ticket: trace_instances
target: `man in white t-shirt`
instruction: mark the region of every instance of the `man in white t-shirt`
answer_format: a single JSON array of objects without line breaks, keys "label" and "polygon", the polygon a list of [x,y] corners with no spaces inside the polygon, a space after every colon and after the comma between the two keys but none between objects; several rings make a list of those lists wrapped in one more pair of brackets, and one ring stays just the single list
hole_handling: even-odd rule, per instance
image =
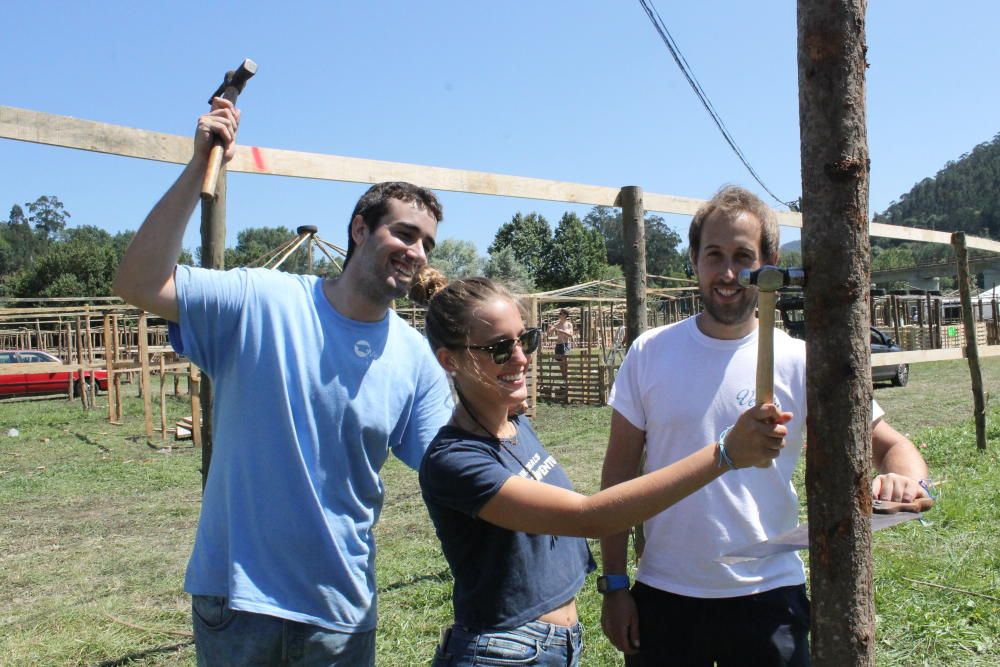
[{"label": "man in white t-shirt", "polygon": [[[806,419],[805,343],[775,331],[775,403],[791,414],[785,448],[771,468],[732,470],[644,524],[645,545],[634,587],[630,591],[626,571],[627,533],[602,539],[604,605],[601,622],[606,635],[626,656],[626,665],[809,665],[809,607],[802,564],[796,552],[732,565],[716,561],[727,551],[781,534],[797,524],[798,501],[791,479],[801,451]],[[707,442],[718,441],[723,430],[755,402],[755,372],[757,356],[756,289],[739,286],[738,272],[778,262],[778,226],[774,212],[748,190],[728,185],[694,215],[689,232],[691,262],[697,275],[704,309],[697,317],[646,332],[633,343],[619,372],[609,401],[614,409],[601,487],[605,488],[637,476],[643,449],[647,451],[643,473],[671,464]],[[881,474],[872,482],[875,498],[908,501],[926,494],[927,467],[914,445],[884,421],[877,403],[873,405],[872,461]]]}]

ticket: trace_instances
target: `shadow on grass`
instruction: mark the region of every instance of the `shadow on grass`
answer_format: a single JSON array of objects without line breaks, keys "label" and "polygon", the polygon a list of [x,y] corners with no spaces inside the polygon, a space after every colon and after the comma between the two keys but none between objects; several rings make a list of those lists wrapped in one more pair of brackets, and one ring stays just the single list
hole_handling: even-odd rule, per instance
[{"label": "shadow on grass", "polygon": [[382,594],[428,581],[432,581],[438,583],[443,583],[451,580],[451,575],[450,570],[445,569],[435,573],[412,577],[407,580],[398,581],[379,588],[378,592]]},{"label": "shadow on grass", "polygon": [[75,436],[77,439],[90,446],[96,447],[96,448],[105,453],[109,453],[112,451],[110,449],[86,435],[80,433],[76,433]]},{"label": "shadow on grass", "polygon": [[108,660],[98,663],[96,667],[121,667],[133,663],[133,661],[140,660],[150,656],[161,654],[176,652],[194,643],[193,639],[172,645],[153,648],[128,654],[120,658]]}]

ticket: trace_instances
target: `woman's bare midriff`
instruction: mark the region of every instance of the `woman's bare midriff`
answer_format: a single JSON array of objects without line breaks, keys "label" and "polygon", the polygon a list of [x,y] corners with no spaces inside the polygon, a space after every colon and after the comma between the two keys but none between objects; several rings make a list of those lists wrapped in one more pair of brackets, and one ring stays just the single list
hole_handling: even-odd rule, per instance
[{"label": "woman's bare midriff", "polygon": [[537,620],[543,622],[561,626],[570,626],[575,625],[578,621],[578,615],[575,601],[575,597],[564,604],[540,616]]}]

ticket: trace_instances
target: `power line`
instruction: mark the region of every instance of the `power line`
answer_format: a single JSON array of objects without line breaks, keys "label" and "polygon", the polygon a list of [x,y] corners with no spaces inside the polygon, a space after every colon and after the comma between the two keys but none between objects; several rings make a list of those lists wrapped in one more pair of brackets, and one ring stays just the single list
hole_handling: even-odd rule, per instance
[{"label": "power line", "polygon": [[651,0],[638,0],[642,7],[681,71],[728,144],[753,177],[768,194],[780,204],[787,206],[793,210],[797,210],[797,202],[791,201],[783,201],[768,188],[750,164],[706,94],[674,41],[667,28]]}]

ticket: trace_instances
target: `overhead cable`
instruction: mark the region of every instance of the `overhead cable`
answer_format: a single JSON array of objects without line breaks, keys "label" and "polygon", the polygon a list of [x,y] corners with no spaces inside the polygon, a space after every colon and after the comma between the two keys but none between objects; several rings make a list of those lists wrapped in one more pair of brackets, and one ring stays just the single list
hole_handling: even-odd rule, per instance
[{"label": "overhead cable", "polygon": [[769,189],[750,164],[706,94],[674,41],[651,0],[638,0],[642,7],[681,71],[728,144],[753,177],[768,194],[779,203],[793,210],[797,210],[797,201],[783,201]]}]

